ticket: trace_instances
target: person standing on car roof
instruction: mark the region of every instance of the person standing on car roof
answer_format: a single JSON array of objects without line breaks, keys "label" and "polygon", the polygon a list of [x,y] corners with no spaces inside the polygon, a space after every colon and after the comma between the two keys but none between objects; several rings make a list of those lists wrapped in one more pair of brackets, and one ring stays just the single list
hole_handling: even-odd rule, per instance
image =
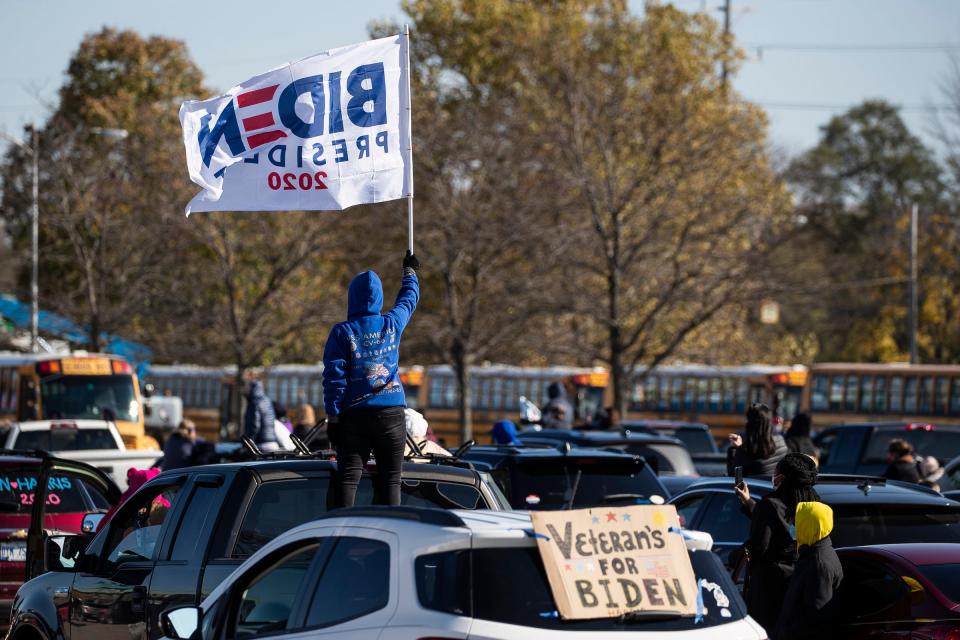
[{"label": "person standing on car roof", "polygon": [[781,435],[772,433],[771,410],[764,403],[754,403],[747,409],[746,418],[745,438],[736,433],[729,436],[731,445],[728,450],[727,463],[727,475],[734,475],[734,471],[737,466],[743,467],[743,476],[772,476],[778,463],[788,452],[787,445]]},{"label": "person standing on car roof", "polygon": [[789,451],[809,455],[815,459],[819,459],[819,450],[810,437],[812,422],[810,415],[805,413],[799,413],[793,419],[785,437],[786,444]]},{"label": "person standing on car roof", "polygon": [[261,451],[270,452],[279,450],[279,445],[275,431],[275,415],[272,401],[266,394],[261,383],[255,380],[251,380],[248,385],[247,404],[244,416],[244,436],[253,441]]},{"label": "person standing on car roof", "polygon": [[914,450],[913,445],[905,439],[891,439],[888,449],[888,466],[883,475],[887,479],[916,483],[920,483],[921,479],[916,459],[913,454]]},{"label": "person standing on car roof", "polygon": [[544,428],[549,429],[572,429],[573,421],[573,408],[566,396],[566,391],[562,383],[554,382],[548,386],[548,401],[542,410],[542,418],[541,423]]},{"label": "person standing on car roof", "polygon": [[749,562],[749,581],[745,596],[749,612],[765,629],[774,629],[797,555],[793,531],[797,504],[801,502],[815,502],[821,500],[814,488],[817,476],[816,463],[807,455],[789,452],[777,465],[773,481],[774,491],[758,502],[751,500],[747,483],[735,487],[735,492],[742,503],[744,511],[751,516],[750,533],[745,546]]},{"label": "person standing on car roof", "polygon": [[348,290],[348,319],[332,328],[325,345],[323,378],[324,400],[330,440],[337,450],[339,505],[345,507],[353,506],[363,467],[372,451],[376,460],[374,503],[392,505],[400,504],[400,480],[405,438],[405,395],[399,376],[399,348],[402,333],[416,309],[420,294],[416,272],[421,264],[409,250],[404,258],[401,287],[392,310],[382,315],[383,291],[380,279],[374,271],[364,271],[353,278]]},{"label": "person standing on car roof", "polygon": [[795,516],[798,557],[783,603],[775,631],[771,636],[776,640],[811,640],[822,637],[829,638],[837,635],[834,628],[836,601],[835,595],[843,577],[842,567],[829,536],[833,528],[833,513],[830,507],[819,502],[799,502],[796,508]]}]

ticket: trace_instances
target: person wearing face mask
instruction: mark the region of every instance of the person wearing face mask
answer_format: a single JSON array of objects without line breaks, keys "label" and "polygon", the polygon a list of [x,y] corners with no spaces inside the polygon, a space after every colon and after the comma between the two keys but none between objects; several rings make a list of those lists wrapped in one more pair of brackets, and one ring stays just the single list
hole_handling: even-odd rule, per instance
[{"label": "person wearing face mask", "polygon": [[745,546],[749,561],[749,581],[745,596],[749,613],[765,630],[775,627],[797,556],[797,550],[794,533],[794,519],[798,502],[820,502],[819,496],[813,487],[817,477],[816,463],[808,455],[790,452],[777,464],[773,479],[774,491],[758,502],[750,498],[748,485],[744,482],[735,489],[745,511],[751,518],[750,534]]}]

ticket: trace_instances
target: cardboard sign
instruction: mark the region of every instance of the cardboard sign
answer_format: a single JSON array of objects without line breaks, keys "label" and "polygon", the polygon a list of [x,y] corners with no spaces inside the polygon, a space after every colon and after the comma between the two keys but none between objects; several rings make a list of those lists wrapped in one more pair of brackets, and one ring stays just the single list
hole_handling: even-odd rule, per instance
[{"label": "cardboard sign", "polygon": [[565,511],[533,511],[531,517],[539,550],[560,616],[564,619],[585,619],[621,616],[630,612],[652,612],[694,615],[696,611],[697,585],[684,541],[677,531],[681,527],[674,505],[643,505],[620,508],[599,508]]}]

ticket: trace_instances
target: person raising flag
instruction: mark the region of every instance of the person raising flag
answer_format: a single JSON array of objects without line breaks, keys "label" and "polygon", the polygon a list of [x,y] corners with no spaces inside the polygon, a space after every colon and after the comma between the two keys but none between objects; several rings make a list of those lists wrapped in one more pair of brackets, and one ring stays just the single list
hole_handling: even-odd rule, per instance
[{"label": "person raising flag", "polygon": [[380,277],[373,271],[362,272],[352,279],[348,293],[348,319],[332,328],[325,345],[323,379],[324,401],[328,422],[328,435],[337,452],[338,474],[338,504],[343,507],[353,506],[363,467],[372,451],[377,462],[374,480],[374,504],[396,505],[400,504],[400,479],[405,437],[405,395],[399,377],[399,348],[402,333],[416,309],[420,294],[416,272],[421,264],[409,249],[403,261],[402,284],[392,311],[382,315],[383,293]]}]

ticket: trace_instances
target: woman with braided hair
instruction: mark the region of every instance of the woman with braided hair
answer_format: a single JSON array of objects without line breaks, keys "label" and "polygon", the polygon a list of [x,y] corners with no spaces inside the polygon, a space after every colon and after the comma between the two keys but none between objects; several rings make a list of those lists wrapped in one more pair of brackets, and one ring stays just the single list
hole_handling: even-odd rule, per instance
[{"label": "woman with braided hair", "polygon": [[774,491],[758,502],[750,498],[749,489],[745,482],[735,489],[744,509],[751,517],[750,535],[745,545],[749,561],[749,584],[745,595],[749,613],[766,629],[771,630],[775,627],[790,577],[797,558],[797,548],[794,532],[794,521],[797,504],[801,502],[821,502],[814,487],[817,476],[817,465],[809,455],[789,452],[777,465],[773,479]]}]

